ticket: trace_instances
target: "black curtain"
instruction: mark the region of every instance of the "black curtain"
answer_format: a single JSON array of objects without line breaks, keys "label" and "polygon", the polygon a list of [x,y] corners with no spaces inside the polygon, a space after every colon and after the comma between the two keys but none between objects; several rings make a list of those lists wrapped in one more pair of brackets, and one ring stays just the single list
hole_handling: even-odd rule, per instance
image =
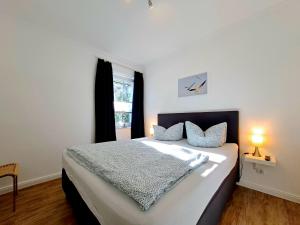
[{"label": "black curtain", "polygon": [[110,62],[106,62],[102,59],[98,59],[95,81],[95,142],[98,143],[98,142],[115,141],[116,139],[115,120],[114,109],[114,102],[113,79],[113,75],[112,66]]},{"label": "black curtain", "polygon": [[133,96],[132,113],[131,134],[131,138],[138,138],[143,137],[145,136],[144,123],[144,87],[143,74],[138,72],[135,72],[134,77],[134,85]]}]

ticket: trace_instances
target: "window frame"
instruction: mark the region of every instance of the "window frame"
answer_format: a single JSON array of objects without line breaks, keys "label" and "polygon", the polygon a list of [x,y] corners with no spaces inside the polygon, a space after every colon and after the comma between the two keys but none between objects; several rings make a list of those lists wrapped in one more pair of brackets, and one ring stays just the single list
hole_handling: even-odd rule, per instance
[{"label": "window frame", "polygon": [[130,123],[127,127],[124,123],[124,125],[123,127],[117,126],[117,121],[115,121],[115,128],[118,129],[129,129],[131,128],[132,118],[132,111],[133,95],[134,77],[132,76],[127,75],[119,73],[114,72],[113,75],[114,94],[114,109],[115,107],[116,102],[115,99],[115,83],[119,83],[119,84],[123,85],[123,89],[124,91],[124,86],[126,83],[131,85],[132,87],[132,97],[130,101],[129,102],[125,101],[117,101],[131,104],[131,110],[129,111],[114,111],[115,117],[116,119],[116,113],[127,114],[129,114],[130,118]]}]

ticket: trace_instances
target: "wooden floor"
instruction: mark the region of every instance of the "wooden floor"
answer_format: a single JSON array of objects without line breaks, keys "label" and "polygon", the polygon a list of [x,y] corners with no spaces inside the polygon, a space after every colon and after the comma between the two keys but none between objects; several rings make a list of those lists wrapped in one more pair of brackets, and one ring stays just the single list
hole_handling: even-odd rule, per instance
[{"label": "wooden floor", "polygon": [[[12,211],[12,195],[8,194],[0,196],[0,225],[77,225],[70,207],[64,196],[61,186],[60,179],[49,182],[25,189],[21,190],[17,198],[17,210],[14,214]],[[294,203],[241,187],[238,187],[224,212],[220,225],[300,225],[300,204]]]},{"label": "wooden floor", "polygon": [[224,211],[220,225],[300,225],[300,204],[295,203],[265,194],[252,190],[238,186],[233,195],[231,200],[228,203],[225,211]]}]

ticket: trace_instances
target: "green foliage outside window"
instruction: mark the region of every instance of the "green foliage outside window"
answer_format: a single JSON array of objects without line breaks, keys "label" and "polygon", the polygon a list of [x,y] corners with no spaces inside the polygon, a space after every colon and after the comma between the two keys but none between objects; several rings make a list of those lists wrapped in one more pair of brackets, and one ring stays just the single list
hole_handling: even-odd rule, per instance
[{"label": "green foliage outside window", "polygon": [[115,116],[116,126],[118,128],[123,128],[130,127],[131,125],[131,112],[115,112]]}]

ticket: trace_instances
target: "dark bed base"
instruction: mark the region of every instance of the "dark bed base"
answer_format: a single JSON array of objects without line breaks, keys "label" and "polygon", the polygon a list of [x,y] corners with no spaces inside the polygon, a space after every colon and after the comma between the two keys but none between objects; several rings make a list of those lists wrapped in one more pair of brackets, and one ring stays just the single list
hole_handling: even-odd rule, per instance
[{"label": "dark bed base", "polygon": [[239,163],[237,162],[235,166],[230,173],[224,180],[219,188],[210,201],[200,218],[197,224],[198,225],[218,225],[224,209],[233,192],[236,187],[236,182],[238,178],[239,174]]},{"label": "dark bed base", "polygon": [[[201,216],[197,224],[198,225],[218,225],[221,216],[227,202],[231,196],[235,188],[238,174],[238,162],[227,177],[214,195],[210,202]],[[66,196],[72,207],[77,220],[80,225],[101,225],[97,219],[94,215],[90,210],[80,195],[74,185],[68,177],[64,169],[62,171],[62,186]]]},{"label": "dark bed base", "polygon": [[72,207],[74,214],[79,225],[100,225],[100,224],[97,219],[94,215],[90,210],[84,201],[74,185],[67,175],[64,169],[62,169],[62,187],[65,193],[67,199]]}]

